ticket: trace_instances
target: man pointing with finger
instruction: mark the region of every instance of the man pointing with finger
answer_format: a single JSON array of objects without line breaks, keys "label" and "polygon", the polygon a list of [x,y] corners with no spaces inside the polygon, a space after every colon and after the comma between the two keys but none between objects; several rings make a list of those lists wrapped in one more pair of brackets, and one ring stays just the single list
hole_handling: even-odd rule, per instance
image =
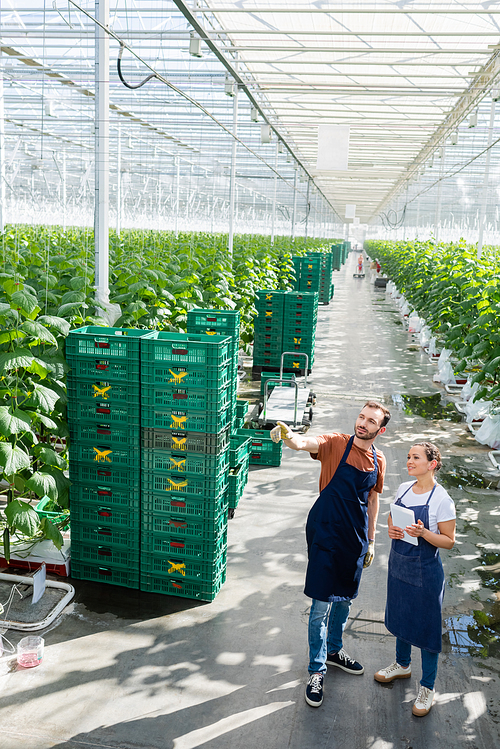
[{"label": "man pointing with finger", "polygon": [[309,677],[305,694],[306,702],[313,707],[319,707],[323,700],[323,683],[328,664],[359,676],[365,669],[342,649],[342,638],[352,599],[357,596],[362,570],[373,562],[375,529],[386,464],[383,454],[374,448],[373,443],[377,436],[385,432],[391,413],[377,401],[367,401],[356,420],[354,435],[333,433],[312,437],[296,435],[282,422],[270,432],[274,442],[282,439],[289,448],[310,452],[312,458],[321,461],[320,495],[309,512],[306,528],[308,562],[304,592],[312,601],[309,619]]}]

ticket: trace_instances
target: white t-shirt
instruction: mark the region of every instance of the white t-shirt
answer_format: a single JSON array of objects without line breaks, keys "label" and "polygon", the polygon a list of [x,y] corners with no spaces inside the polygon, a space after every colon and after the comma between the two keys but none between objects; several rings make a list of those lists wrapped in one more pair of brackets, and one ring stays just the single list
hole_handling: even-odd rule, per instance
[{"label": "white t-shirt", "polygon": [[[455,519],[456,515],[455,506],[453,500],[442,486],[437,484],[429,504],[429,531],[439,534],[438,523]],[[415,494],[410,488],[405,495],[406,490],[416,482],[413,480],[400,484],[394,500],[395,503],[398,498],[402,497],[401,501],[404,506],[411,509],[416,506],[425,505],[429,498],[430,492],[423,494]]]}]

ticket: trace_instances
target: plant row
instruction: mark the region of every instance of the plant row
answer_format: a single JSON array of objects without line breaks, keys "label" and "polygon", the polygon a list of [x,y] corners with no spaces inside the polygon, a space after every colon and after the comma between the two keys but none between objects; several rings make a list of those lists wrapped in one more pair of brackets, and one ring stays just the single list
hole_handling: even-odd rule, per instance
[{"label": "plant row", "polygon": [[474,399],[494,400],[500,397],[500,258],[495,248],[485,248],[479,260],[475,249],[462,240],[457,243],[438,243],[413,240],[409,241],[366,241],[365,248],[372,258],[378,258],[384,272],[392,281],[437,338],[441,346],[452,351],[456,373],[473,372],[472,381],[481,384]]}]

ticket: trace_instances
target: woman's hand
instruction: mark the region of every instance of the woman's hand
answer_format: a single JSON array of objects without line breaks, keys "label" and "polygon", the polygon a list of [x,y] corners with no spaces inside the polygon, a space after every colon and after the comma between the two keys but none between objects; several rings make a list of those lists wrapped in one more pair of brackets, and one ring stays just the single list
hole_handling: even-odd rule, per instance
[{"label": "woman's hand", "polygon": [[389,526],[388,530],[388,534],[391,539],[396,540],[402,540],[404,537],[404,531],[400,528],[393,524]]},{"label": "woman's hand", "polygon": [[422,521],[418,520],[417,524],[408,525],[405,529],[409,536],[417,538],[422,537],[426,529]]}]

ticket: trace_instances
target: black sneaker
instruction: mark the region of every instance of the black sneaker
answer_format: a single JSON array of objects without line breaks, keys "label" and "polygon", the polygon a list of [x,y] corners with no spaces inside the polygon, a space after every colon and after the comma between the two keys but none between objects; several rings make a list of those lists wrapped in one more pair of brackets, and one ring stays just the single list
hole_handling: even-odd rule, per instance
[{"label": "black sneaker", "polygon": [[343,648],[336,653],[328,653],[327,656],[326,663],[329,665],[335,666],[349,673],[356,675],[360,675],[364,673],[364,667],[358,662],[350,657]]},{"label": "black sneaker", "polygon": [[314,673],[309,678],[305,692],[305,699],[308,704],[313,707],[320,707],[323,701],[323,686],[324,676],[320,673]]}]

